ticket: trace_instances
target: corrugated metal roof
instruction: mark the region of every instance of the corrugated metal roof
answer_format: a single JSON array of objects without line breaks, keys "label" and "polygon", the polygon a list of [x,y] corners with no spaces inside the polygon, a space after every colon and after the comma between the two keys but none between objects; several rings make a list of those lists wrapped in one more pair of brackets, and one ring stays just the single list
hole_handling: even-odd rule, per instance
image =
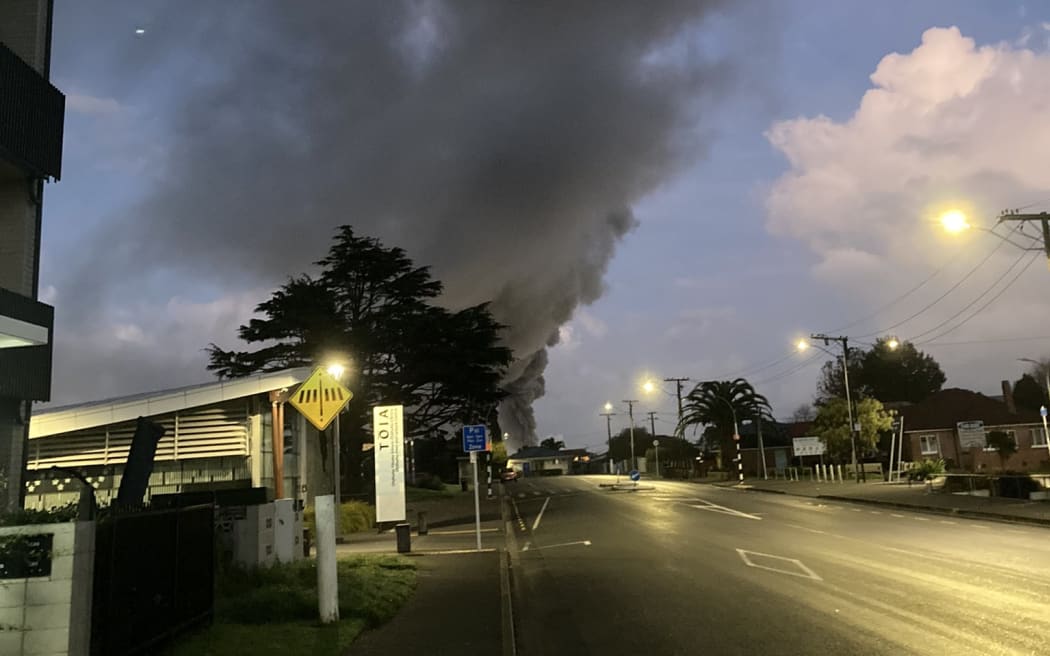
[{"label": "corrugated metal roof", "polygon": [[223,380],[214,382],[152,392],[141,393],[122,397],[34,411],[30,420],[30,439],[43,437],[132,420],[140,416],[146,417],[175,412],[241,398],[297,385],[305,380],[313,370],[305,367],[271,372],[249,377]]}]

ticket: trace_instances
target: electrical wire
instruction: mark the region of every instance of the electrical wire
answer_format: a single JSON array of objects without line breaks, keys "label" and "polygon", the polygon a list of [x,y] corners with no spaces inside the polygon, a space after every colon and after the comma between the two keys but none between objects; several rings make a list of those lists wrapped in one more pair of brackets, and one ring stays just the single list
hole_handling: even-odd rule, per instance
[{"label": "electrical wire", "polygon": [[953,332],[967,323],[982,312],[1003,295],[1031,266],[1042,255],[1039,253],[1034,253],[1030,258],[1027,264],[1019,270],[1007,283],[1003,288],[985,303],[962,321],[949,329],[921,343],[923,345]]},{"label": "electrical wire", "polygon": [[818,360],[823,359],[823,354],[818,352],[801,362],[786,370],[752,383],[753,386],[771,383],[788,377],[810,366]]},{"label": "electrical wire", "polygon": [[1019,337],[1015,338],[1002,338],[979,340],[972,340],[949,342],[924,342],[929,346],[950,346],[1001,343],[1015,342],[1036,341],[1050,340],[1050,335],[1044,336]]},{"label": "electrical wire", "polygon": [[[871,337],[880,335],[884,335],[918,317],[939,303],[957,289],[967,280],[989,261],[994,254],[1007,242],[999,241],[988,253],[988,254],[973,267],[960,279],[946,291],[918,311],[900,321],[875,332],[855,336],[859,338]],[[1007,236],[1012,235],[1017,229],[1016,225]]]},{"label": "electrical wire", "polygon": [[[926,330],[910,337],[909,341],[916,343],[921,339],[947,325],[968,311],[996,288],[1024,259],[1029,254],[1023,251],[1007,269],[994,280],[984,291],[954,314],[941,322]],[[1028,267],[1026,266],[1022,271]]]}]

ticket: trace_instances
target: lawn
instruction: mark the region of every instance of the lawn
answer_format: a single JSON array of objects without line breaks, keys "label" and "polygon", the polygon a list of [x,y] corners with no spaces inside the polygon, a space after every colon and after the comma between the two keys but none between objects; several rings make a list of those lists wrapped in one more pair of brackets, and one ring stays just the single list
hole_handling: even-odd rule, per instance
[{"label": "lawn", "polygon": [[253,656],[286,656],[290,654],[343,654],[363,630],[380,625],[389,620],[413,593],[416,582],[415,565],[408,559],[396,556],[355,556],[338,562],[340,622],[322,627],[317,621],[318,614],[315,564],[312,560],[251,571],[235,570],[224,573],[219,580],[214,624],[181,639],[168,650],[169,656],[228,656],[234,654],[249,654]]},{"label": "lawn", "polygon": [[451,498],[456,496],[462,494],[460,486],[454,485],[443,484],[443,488],[439,490],[422,487],[416,487],[410,486],[406,487],[406,502],[423,501],[434,499],[440,499]]}]

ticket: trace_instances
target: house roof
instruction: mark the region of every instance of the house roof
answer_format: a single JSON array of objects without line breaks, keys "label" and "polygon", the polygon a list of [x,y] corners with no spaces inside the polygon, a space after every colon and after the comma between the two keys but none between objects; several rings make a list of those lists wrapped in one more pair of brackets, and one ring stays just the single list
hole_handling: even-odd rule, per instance
[{"label": "house roof", "polygon": [[540,458],[550,458],[568,455],[561,451],[538,446],[528,446],[524,447],[514,454],[508,456],[508,459],[514,459],[518,460]]},{"label": "house roof", "polygon": [[983,421],[986,426],[995,426],[1036,423],[1041,420],[1038,413],[1022,410],[1012,414],[1004,403],[979,393],[959,388],[950,388],[934,393],[922,402],[900,409],[900,414],[903,418],[905,433],[920,430],[954,430],[958,422],[967,421]]},{"label": "house roof", "polygon": [[170,413],[232,400],[293,386],[303,382],[313,371],[309,368],[293,368],[241,378],[221,380],[214,382],[82,403],[60,407],[35,410],[31,416],[29,435],[31,439],[133,420],[140,416],[146,417]]}]

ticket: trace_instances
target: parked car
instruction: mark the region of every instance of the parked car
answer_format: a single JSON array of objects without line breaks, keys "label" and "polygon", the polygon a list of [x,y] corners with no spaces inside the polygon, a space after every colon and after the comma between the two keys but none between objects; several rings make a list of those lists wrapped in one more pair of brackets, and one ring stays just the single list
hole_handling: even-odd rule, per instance
[{"label": "parked car", "polygon": [[518,472],[512,469],[506,469],[501,472],[501,480],[505,482],[512,482],[518,480]]}]

